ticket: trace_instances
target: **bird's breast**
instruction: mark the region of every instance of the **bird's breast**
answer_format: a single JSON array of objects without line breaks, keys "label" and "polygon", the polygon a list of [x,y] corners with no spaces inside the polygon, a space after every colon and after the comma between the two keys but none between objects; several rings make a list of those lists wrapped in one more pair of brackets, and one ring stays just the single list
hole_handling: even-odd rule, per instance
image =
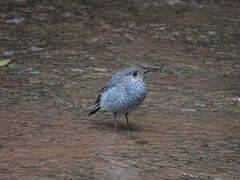
[{"label": "bird's breast", "polygon": [[130,83],[125,87],[126,89],[126,91],[133,101],[134,100],[144,100],[146,93],[146,86],[144,82],[143,81],[141,82],[134,82]]},{"label": "bird's breast", "polygon": [[115,113],[125,113],[130,111],[134,109],[140,105],[143,101],[145,97],[146,93],[146,87],[144,82],[140,82],[129,82],[120,84],[110,89],[101,95],[101,106],[105,109]]}]

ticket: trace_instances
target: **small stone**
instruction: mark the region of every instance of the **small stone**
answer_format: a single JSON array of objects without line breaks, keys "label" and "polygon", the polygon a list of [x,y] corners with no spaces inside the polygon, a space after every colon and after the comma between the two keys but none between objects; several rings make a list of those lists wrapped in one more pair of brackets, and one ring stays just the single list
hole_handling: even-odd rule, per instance
[{"label": "small stone", "polygon": [[94,38],[89,41],[93,43],[94,43],[100,40],[98,38]]},{"label": "small stone", "polygon": [[30,48],[33,52],[41,51],[42,49],[43,48],[35,47],[34,46]]},{"label": "small stone", "polygon": [[31,72],[30,73],[30,74],[35,75],[40,74],[40,72],[38,71],[33,71]]},{"label": "small stone", "polygon": [[23,71],[28,72],[33,70],[33,68],[31,67],[29,68],[27,68]]},{"label": "small stone", "polygon": [[206,105],[201,103],[196,103],[195,105],[201,108],[207,107],[206,106]]},{"label": "small stone", "polygon": [[20,18],[14,18],[6,20],[7,23],[12,23],[17,24],[21,23],[26,19],[22,17]]},{"label": "small stone", "polygon": [[80,68],[71,68],[71,71],[74,72],[83,72],[84,70]]},{"label": "small stone", "polygon": [[104,72],[108,71],[107,70],[102,68],[94,68],[95,71]]},{"label": "small stone", "polygon": [[184,3],[183,0],[169,0],[166,2],[170,5],[174,5],[178,3]]},{"label": "small stone", "polygon": [[181,109],[182,112],[196,112],[196,110],[194,109]]},{"label": "small stone", "polygon": [[163,27],[163,26],[158,29],[163,30],[167,29],[165,28],[167,27]]},{"label": "small stone", "polygon": [[3,54],[5,56],[9,56],[13,55],[13,51],[9,50],[10,51],[4,51]]},{"label": "small stone", "polygon": [[216,32],[214,31],[208,31],[208,34],[211,35],[216,35]]}]

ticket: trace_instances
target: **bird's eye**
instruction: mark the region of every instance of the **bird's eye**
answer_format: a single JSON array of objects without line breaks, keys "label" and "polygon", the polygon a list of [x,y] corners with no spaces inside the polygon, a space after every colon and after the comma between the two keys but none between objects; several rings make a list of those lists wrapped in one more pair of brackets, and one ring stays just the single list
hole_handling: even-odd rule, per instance
[{"label": "bird's eye", "polygon": [[132,74],[133,76],[137,76],[139,74],[137,72],[133,72]]}]

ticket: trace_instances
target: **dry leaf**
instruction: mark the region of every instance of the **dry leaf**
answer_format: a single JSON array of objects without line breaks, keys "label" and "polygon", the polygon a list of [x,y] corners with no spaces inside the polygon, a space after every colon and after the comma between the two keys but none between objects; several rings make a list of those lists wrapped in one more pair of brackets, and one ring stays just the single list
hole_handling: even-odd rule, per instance
[{"label": "dry leaf", "polygon": [[5,59],[1,60],[0,58],[0,65],[1,67],[5,66],[11,62],[13,60],[11,59]]}]

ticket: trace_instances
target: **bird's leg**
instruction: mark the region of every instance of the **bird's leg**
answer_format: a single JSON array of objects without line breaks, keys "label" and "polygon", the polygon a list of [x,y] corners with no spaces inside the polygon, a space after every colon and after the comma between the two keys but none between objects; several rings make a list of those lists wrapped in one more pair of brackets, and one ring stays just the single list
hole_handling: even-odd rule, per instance
[{"label": "bird's leg", "polygon": [[129,130],[133,130],[132,129],[129,123],[128,118],[128,113],[125,113],[125,116],[127,124]]},{"label": "bird's leg", "polygon": [[115,133],[118,133],[117,124],[117,113],[114,113],[114,117],[115,129]]}]

